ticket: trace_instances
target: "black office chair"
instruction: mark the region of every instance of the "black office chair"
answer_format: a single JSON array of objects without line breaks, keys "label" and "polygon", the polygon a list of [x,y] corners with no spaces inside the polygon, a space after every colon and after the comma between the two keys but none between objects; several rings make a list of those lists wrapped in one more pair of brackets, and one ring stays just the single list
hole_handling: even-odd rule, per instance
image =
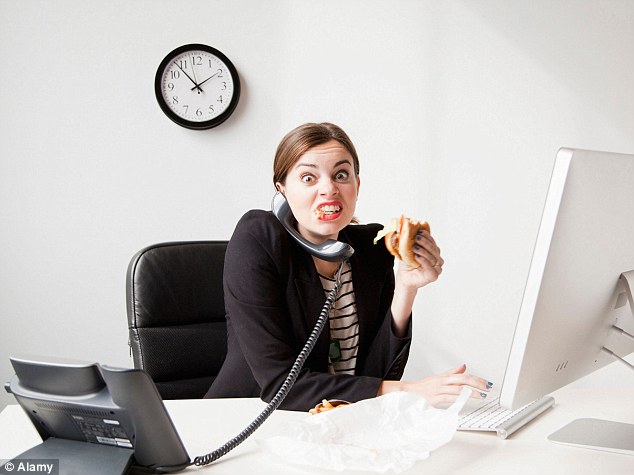
[{"label": "black office chair", "polygon": [[133,257],[128,267],[126,292],[129,341],[135,368],[142,368],[152,377],[163,399],[183,399],[203,397],[218,373],[226,355],[226,327],[222,280],[227,241],[192,241],[160,243],[144,248]]}]

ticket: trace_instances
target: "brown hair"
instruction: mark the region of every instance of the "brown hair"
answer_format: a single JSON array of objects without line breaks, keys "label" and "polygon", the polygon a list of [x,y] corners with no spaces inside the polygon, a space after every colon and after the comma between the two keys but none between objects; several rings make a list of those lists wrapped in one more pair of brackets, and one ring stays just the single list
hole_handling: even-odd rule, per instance
[{"label": "brown hair", "polygon": [[288,173],[301,156],[310,149],[314,147],[325,143],[334,140],[340,143],[350,154],[353,160],[354,171],[357,176],[359,175],[359,160],[354,145],[346,133],[339,127],[330,123],[307,123],[297,127],[289,132],[281,141],[276,151],[273,168],[273,183],[284,183]]}]

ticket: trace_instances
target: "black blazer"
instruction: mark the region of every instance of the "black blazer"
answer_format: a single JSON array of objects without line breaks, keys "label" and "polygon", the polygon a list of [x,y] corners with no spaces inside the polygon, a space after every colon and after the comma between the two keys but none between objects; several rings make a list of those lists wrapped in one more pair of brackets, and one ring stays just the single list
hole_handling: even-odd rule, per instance
[{"label": "black blazer", "polygon": [[[224,270],[224,294],[228,328],[228,354],[221,370],[205,397],[213,398],[232,397],[258,397],[269,402],[276,394],[315,325],[325,300],[324,292],[311,256],[297,245],[272,213],[260,210],[253,210],[246,213],[238,223],[227,249]],[[324,399],[344,399],[352,402],[376,396],[381,381],[401,379],[409,353],[411,338],[411,324],[406,338],[398,338],[392,331],[390,308],[394,290],[394,260],[381,241],[376,246],[372,242],[381,225],[350,225],[340,232],[339,239],[352,245],[356,251],[350,259],[360,329],[356,375],[333,375],[328,373],[329,329],[326,325],[295,383],[280,408],[305,411]]]}]

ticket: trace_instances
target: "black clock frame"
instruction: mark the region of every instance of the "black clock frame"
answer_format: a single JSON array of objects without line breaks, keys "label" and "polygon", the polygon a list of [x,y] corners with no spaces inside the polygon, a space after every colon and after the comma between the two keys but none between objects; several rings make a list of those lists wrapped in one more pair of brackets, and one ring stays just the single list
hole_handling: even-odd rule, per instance
[{"label": "black clock frame", "polygon": [[[213,47],[207,45],[194,43],[181,46],[168,53],[158,67],[155,78],[155,93],[158,104],[167,117],[179,125],[190,129],[199,130],[209,129],[219,125],[226,121],[234,112],[238,104],[241,90],[240,79],[237,70],[229,58],[220,51]],[[162,93],[162,83],[163,73],[165,69],[175,57],[190,50],[202,50],[214,55],[224,62],[228,69],[233,81],[234,92],[229,105],[221,114],[207,121],[197,122],[188,120],[179,116],[169,108]]]}]

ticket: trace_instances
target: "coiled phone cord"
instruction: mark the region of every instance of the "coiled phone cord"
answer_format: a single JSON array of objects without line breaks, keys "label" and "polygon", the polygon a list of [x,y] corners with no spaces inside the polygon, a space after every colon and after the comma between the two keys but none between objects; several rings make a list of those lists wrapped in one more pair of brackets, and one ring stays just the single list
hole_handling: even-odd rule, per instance
[{"label": "coiled phone cord", "polygon": [[263,411],[238,435],[217,449],[210,453],[202,456],[196,456],[190,465],[202,466],[214,462],[235,448],[253,434],[279,406],[285,398],[297,379],[301,370],[317,341],[328,319],[331,307],[334,303],[341,285],[341,275],[343,267],[343,261],[337,272],[335,286],[329,292],[316,324],[302,349],[296,359],[288,375],[275,396],[267,405]]}]

